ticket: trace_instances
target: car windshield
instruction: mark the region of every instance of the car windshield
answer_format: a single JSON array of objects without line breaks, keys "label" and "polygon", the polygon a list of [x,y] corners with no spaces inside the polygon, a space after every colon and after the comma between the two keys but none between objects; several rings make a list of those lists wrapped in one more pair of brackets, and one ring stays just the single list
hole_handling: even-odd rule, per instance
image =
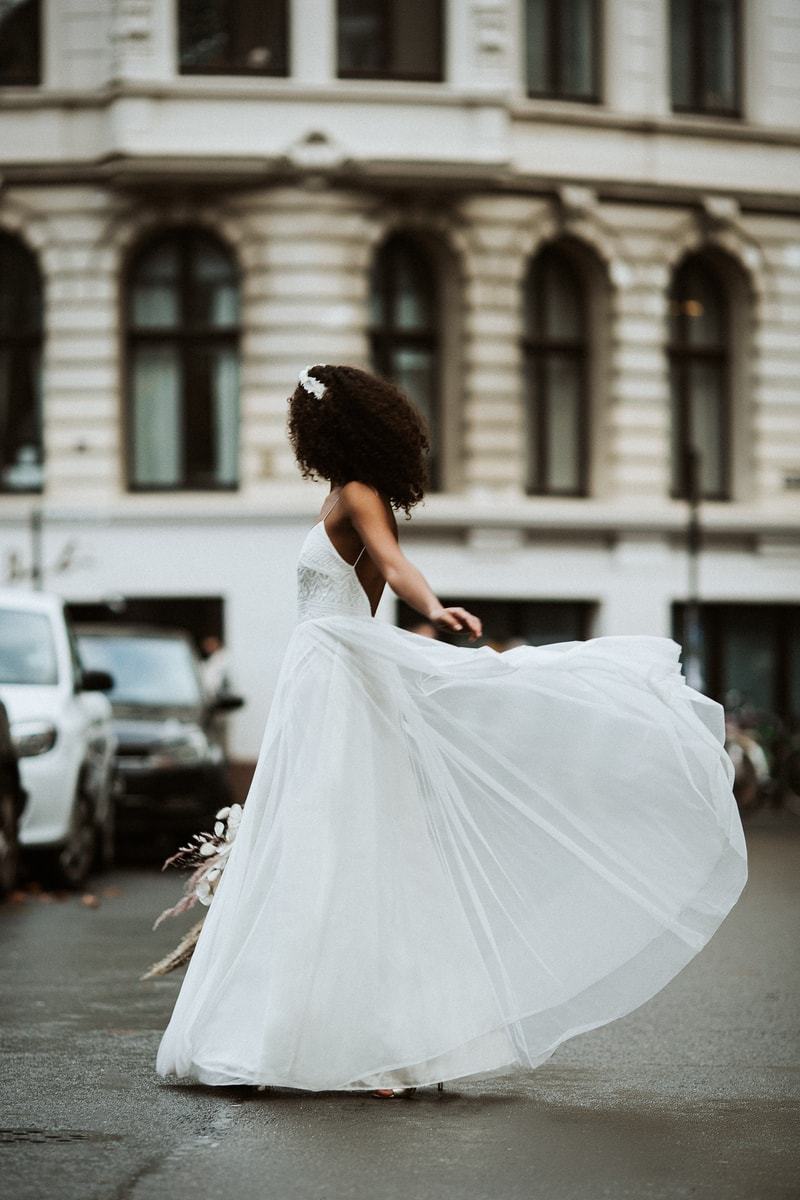
[{"label": "car windshield", "polygon": [[78,641],[82,663],[86,670],[104,670],[112,675],[115,686],[105,694],[115,703],[149,706],[196,705],[201,702],[201,689],[190,646],[181,638],[140,635],[110,635],[78,634]]},{"label": "car windshield", "polygon": [[56,654],[50,618],[46,614],[0,607],[0,684],[55,685],[58,679]]}]

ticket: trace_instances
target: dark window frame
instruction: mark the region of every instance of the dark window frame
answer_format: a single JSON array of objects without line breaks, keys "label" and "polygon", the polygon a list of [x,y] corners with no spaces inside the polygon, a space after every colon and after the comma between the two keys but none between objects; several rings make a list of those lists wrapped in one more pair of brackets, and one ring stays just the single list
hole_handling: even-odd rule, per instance
[{"label": "dark window frame", "polygon": [[[12,256],[16,255],[26,274],[25,285],[31,284],[36,320],[26,328],[0,329],[0,348],[16,355],[23,353],[26,357],[31,377],[36,373],[39,379],[39,401],[34,415],[39,458],[37,464],[43,472],[44,465],[43,415],[41,398],[42,394],[42,355],[44,343],[43,294],[43,280],[39,263],[36,254],[20,237],[3,229],[0,233],[0,265],[6,251]],[[3,481],[0,473],[0,495],[28,495],[41,494],[44,489],[44,478],[36,485],[24,488],[7,486]],[[9,464],[1,463],[3,470]]]},{"label": "dark window frame", "polygon": [[[23,73],[19,78],[5,79],[0,74],[0,88],[27,87],[41,86],[42,80],[42,29],[43,25],[42,8],[42,0],[33,0],[32,5],[35,13],[33,33],[34,41],[31,58],[34,65],[27,73]],[[15,10],[11,10],[8,15],[12,18]]]},{"label": "dark window frame", "polygon": [[[405,348],[429,351],[436,380],[430,423],[432,450],[430,461],[430,490],[435,492],[443,489],[442,468],[443,453],[442,370],[443,335],[441,325],[441,307],[442,290],[438,265],[420,240],[413,233],[398,231],[389,234],[377,248],[371,266],[370,281],[380,278],[384,319],[380,327],[371,321],[368,332],[371,364],[377,373],[392,380],[391,364],[396,350]],[[394,248],[398,245],[410,252],[429,289],[426,307],[433,315],[433,325],[424,331],[407,330],[395,324],[395,307],[399,294],[396,279],[396,262]]]},{"label": "dark window frame", "polygon": [[[703,101],[705,86],[706,62],[704,55],[703,24],[705,0],[694,0],[690,8],[691,16],[689,86],[692,99],[686,104],[676,101],[671,88],[670,102],[672,111],[679,114],[732,118],[741,118],[743,114],[742,89],[743,65],[743,25],[741,0],[731,0],[733,12],[733,57],[734,101],[732,107],[708,107]],[[670,54],[672,54],[673,3],[669,5],[669,22]]]},{"label": "dark window frame", "polygon": [[[186,314],[191,312],[191,279],[190,256],[193,242],[205,241],[224,253],[231,263],[239,289],[241,289],[241,273],[236,257],[229,246],[213,232],[201,226],[192,225],[166,228],[137,244],[127,262],[124,274],[123,301],[123,318],[125,338],[125,352],[123,364],[127,490],[132,493],[235,492],[240,489],[241,481],[237,462],[237,479],[232,482],[192,482],[187,467],[191,430],[191,406],[186,401],[191,388],[193,353],[197,345],[231,348],[240,356],[242,329],[241,316],[234,327],[224,328],[186,321]],[[182,383],[180,403],[184,456],[180,481],[174,484],[140,483],[135,478],[136,461],[133,381],[132,372],[136,344],[175,344],[179,351]],[[181,321],[173,327],[132,325],[132,298],[137,266],[151,251],[162,245],[177,245],[179,261],[178,304]]]},{"label": "dark window frame", "polygon": [[688,339],[689,317],[680,307],[677,312],[678,337],[673,337],[671,321],[667,353],[670,375],[671,404],[673,372],[677,378],[678,427],[677,432],[680,459],[677,465],[678,484],[674,484],[675,464],[671,462],[670,499],[689,500],[688,459],[691,403],[690,366],[696,362],[716,365],[719,378],[719,444],[721,487],[716,491],[703,491],[702,479],[697,480],[700,500],[731,501],[731,437],[732,393],[731,308],[718,273],[702,252],[686,256],[673,273],[669,291],[670,307],[692,297],[679,295],[684,275],[696,263],[713,283],[723,330],[723,339],[718,346],[692,346]]},{"label": "dark window frame", "polygon": [[[176,10],[178,27],[177,66],[179,75],[184,76],[270,77],[277,78],[287,78],[290,74],[291,57],[289,7],[289,0],[281,0],[279,20],[282,56],[277,67],[269,66],[250,67],[229,65],[218,67],[196,66],[185,66],[182,61],[181,35],[182,23],[182,9],[184,4],[190,5],[194,0],[177,0]],[[228,13],[230,28],[234,25],[234,13]],[[249,0],[240,0],[246,4]],[[265,4],[267,0],[260,0]]]},{"label": "dark window frame", "polygon": [[561,89],[561,52],[563,7],[562,0],[543,0],[546,5],[547,35],[547,60],[549,67],[548,87],[537,91],[531,86],[527,64],[527,50],[530,33],[527,27],[527,4],[525,15],[525,29],[524,44],[526,53],[525,74],[526,93],[529,99],[546,99],[577,103],[598,104],[602,102],[603,83],[601,77],[604,48],[604,38],[601,0],[592,0],[592,49],[591,66],[592,88],[589,94],[576,94]]},{"label": "dark window frame", "polygon": [[[526,420],[535,425],[536,462],[532,465],[529,449],[526,458],[527,465],[525,491],[527,495],[546,495],[587,498],[590,493],[589,469],[590,465],[590,379],[591,341],[587,287],[583,272],[557,242],[547,244],[531,257],[523,282],[524,330],[522,342],[525,383]],[[578,388],[578,439],[575,448],[578,482],[575,488],[557,488],[550,485],[550,466],[548,458],[548,406],[546,402],[546,362],[551,356],[566,357],[577,364]],[[581,302],[579,317],[581,329],[581,335],[575,339],[549,338],[544,327],[544,305],[541,290],[537,291],[536,276],[548,256],[571,273]],[[525,445],[531,442],[528,434]]]},{"label": "dark window frame", "polygon": [[348,70],[340,67],[339,32],[341,21],[341,15],[339,9],[339,0],[336,1],[337,61],[336,74],[338,79],[347,80],[356,80],[422,83],[443,83],[445,74],[445,49],[446,27],[444,0],[432,0],[436,5],[436,60],[439,68],[431,73],[420,73],[411,75],[394,71],[390,65],[392,61],[392,23],[389,11],[389,4],[397,0],[382,0],[378,6],[383,28],[382,40],[386,65],[381,68],[358,70]]}]

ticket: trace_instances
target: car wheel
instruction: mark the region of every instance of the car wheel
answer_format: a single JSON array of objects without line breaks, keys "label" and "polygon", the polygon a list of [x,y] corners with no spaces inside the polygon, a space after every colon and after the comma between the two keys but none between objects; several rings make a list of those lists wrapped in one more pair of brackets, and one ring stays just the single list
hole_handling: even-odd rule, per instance
[{"label": "car wheel", "polygon": [[65,842],[47,854],[44,865],[44,872],[48,881],[58,887],[77,889],[84,885],[95,860],[97,834],[92,805],[87,795],[79,790],[74,801],[68,834]]},{"label": "car wheel", "polygon": [[17,808],[13,795],[5,794],[0,797],[0,892],[7,892],[14,888],[18,879],[20,852],[18,837],[18,825]]}]

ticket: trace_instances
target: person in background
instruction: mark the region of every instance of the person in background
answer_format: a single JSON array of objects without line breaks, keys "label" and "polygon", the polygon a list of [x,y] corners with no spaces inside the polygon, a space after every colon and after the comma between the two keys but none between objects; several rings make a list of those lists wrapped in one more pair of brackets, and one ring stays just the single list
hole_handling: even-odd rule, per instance
[{"label": "person in background", "polygon": [[200,646],[202,658],[201,665],[201,673],[204,689],[209,699],[213,699],[221,694],[230,691],[230,680],[229,676],[230,662],[228,653],[220,638],[215,635],[208,635],[203,638]]}]

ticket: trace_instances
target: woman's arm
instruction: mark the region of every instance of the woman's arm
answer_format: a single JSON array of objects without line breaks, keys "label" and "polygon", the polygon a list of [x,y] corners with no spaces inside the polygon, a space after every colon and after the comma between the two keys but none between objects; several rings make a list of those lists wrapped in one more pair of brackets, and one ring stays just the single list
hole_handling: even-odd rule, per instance
[{"label": "woman's arm", "polygon": [[389,507],[375,490],[363,483],[353,481],[346,484],[342,490],[343,504],[352,524],[361,538],[368,554],[394,593],[439,628],[452,631],[461,631],[466,627],[472,641],[481,636],[482,626],[479,618],[460,607],[444,607],[433,592],[422,574],[405,556],[400,548]]}]

